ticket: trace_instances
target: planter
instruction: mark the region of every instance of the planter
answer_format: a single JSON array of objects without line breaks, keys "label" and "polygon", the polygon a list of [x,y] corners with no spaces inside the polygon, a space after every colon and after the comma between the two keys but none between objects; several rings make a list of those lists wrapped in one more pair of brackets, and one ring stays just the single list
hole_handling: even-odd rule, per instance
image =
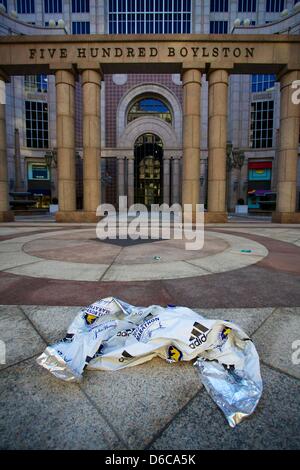
[{"label": "planter", "polygon": [[235,213],[238,214],[248,214],[248,205],[236,205],[235,208]]}]

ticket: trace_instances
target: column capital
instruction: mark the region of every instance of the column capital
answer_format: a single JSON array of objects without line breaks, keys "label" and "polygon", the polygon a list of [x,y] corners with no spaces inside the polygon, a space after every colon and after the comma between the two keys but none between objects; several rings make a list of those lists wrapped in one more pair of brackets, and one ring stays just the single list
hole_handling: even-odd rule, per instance
[{"label": "column capital", "polygon": [[195,67],[187,68],[183,68],[181,74],[181,78],[183,87],[190,83],[196,83],[200,85],[201,87],[201,76],[203,69],[201,68],[197,68],[197,66],[193,66]]},{"label": "column capital", "polygon": [[299,80],[300,78],[300,65],[298,69],[299,70],[295,69],[292,70],[287,67],[282,68],[278,74],[277,75],[275,80],[280,81],[281,87],[288,86],[295,80]]},{"label": "column capital", "polygon": [[132,155],[128,156],[125,157],[125,158],[130,161],[133,161],[134,160],[134,156]]},{"label": "column capital", "polygon": [[181,64],[181,72],[183,73],[186,71],[193,70],[197,70],[202,73],[205,73],[205,71],[207,67],[205,62],[198,61],[196,62],[186,62]]},{"label": "column capital", "polygon": [[72,67],[70,68],[55,69],[55,85],[62,84],[64,83],[73,87],[74,89],[75,85],[75,81],[76,77],[74,68]]},{"label": "column capital", "polygon": [[277,73],[276,75],[276,79],[280,81],[281,77],[291,72],[299,72],[300,70],[300,62],[296,63],[297,62],[293,63],[290,62],[282,67]]},{"label": "column capital", "polygon": [[102,78],[101,73],[98,71],[100,70],[90,69],[84,69],[86,70],[82,70],[81,77],[82,75],[81,86],[83,86],[86,84],[93,84],[101,88],[101,84]]},{"label": "column capital", "polygon": [[123,160],[127,157],[118,155],[117,157],[116,155],[116,157],[118,161]]},{"label": "column capital", "polygon": [[217,83],[223,83],[227,85],[228,85],[229,75],[229,73],[227,69],[219,68],[217,69],[209,69],[207,76],[209,86],[213,85]]},{"label": "column capital", "polygon": [[221,62],[215,62],[208,64],[207,68],[206,69],[206,74],[208,75],[212,72],[219,70],[225,70],[229,73],[231,73],[233,71],[234,67],[234,62],[232,61],[227,61],[225,60],[220,63]]},{"label": "column capital", "polygon": [[86,71],[93,71],[99,73],[101,78],[101,81],[104,80],[104,74],[100,63],[86,62],[81,62],[81,63],[77,65],[77,68],[78,72],[83,74]]},{"label": "column capital", "polygon": [[171,160],[172,156],[170,155],[163,155],[163,159],[164,161]]}]

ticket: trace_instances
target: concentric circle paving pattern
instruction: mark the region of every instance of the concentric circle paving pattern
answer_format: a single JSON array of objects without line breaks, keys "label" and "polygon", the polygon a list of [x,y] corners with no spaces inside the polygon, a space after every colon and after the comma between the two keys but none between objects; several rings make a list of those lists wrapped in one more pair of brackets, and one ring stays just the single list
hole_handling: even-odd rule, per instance
[{"label": "concentric circle paving pattern", "polygon": [[230,271],[245,267],[257,263],[267,255],[268,251],[262,244],[244,237],[218,232],[206,231],[204,245],[201,250],[185,250],[185,240],[160,240],[147,243],[129,243],[118,244],[111,242],[97,240],[94,229],[75,229],[77,230],[55,231],[50,233],[32,234],[0,242],[0,261],[1,271],[26,276],[52,279],[94,281],[139,281],[188,278]]}]

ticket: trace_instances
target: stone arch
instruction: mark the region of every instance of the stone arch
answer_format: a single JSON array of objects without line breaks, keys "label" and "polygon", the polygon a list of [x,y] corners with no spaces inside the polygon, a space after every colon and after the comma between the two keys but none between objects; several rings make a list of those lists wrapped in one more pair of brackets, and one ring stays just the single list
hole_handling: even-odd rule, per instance
[{"label": "stone arch", "polygon": [[[117,110],[116,126],[117,130],[117,145],[119,148],[119,140],[123,134],[127,125],[126,119],[128,107],[134,99],[143,94],[154,94],[160,96],[167,101],[171,108],[173,118],[173,122],[171,127],[175,133],[179,144],[181,141],[181,131],[182,111],[180,103],[177,97],[166,87],[160,84],[148,83],[144,83],[133,87],[121,98]],[[149,128],[148,132],[152,130]],[[162,122],[164,121],[160,120],[158,121]]]},{"label": "stone arch", "polygon": [[135,142],[138,137],[143,134],[147,133],[151,133],[155,134],[160,137],[163,143],[165,149],[176,149],[178,146],[178,140],[174,130],[169,124],[159,118],[153,116],[149,117],[147,116],[143,116],[136,119],[126,126],[124,131],[118,140],[118,148],[133,148]]}]

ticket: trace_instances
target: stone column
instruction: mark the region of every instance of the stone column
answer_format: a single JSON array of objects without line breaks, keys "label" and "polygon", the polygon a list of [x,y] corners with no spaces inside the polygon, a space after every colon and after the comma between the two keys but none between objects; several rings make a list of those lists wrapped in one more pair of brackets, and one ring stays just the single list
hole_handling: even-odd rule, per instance
[{"label": "stone column", "polygon": [[7,161],[6,140],[6,130],[5,107],[5,84],[4,80],[0,76],[0,222],[8,222],[14,220],[14,214],[10,209],[8,192],[9,194],[8,175]]},{"label": "stone column", "polygon": [[125,194],[125,167],[124,169],[125,160],[123,156],[118,156],[117,159],[118,169],[117,167],[118,185],[118,197],[126,195]]},{"label": "stone column", "polygon": [[247,204],[247,200],[248,196],[247,191],[248,187],[247,183],[248,179],[248,161],[246,158],[241,169],[241,176],[239,192],[239,198],[240,198],[244,199],[244,203]]},{"label": "stone column", "polygon": [[227,111],[228,89],[228,72],[225,70],[213,70],[208,74],[209,90],[209,102],[208,145],[208,211],[205,215],[207,222],[227,222],[226,201],[226,153],[227,131]]},{"label": "stone column", "polygon": [[131,157],[127,157],[128,163],[127,169],[128,173],[127,180],[128,187],[127,189],[128,203],[128,207],[130,207],[133,203],[134,205],[134,156],[129,156]]},{"label": "stone column", "polygon": [[239,196],[240,183],[241,175],[240,167],[236,166],[232,166],[234,167],[231,170],[231,176],[230,174],[231,179],[229,201],[228,207],[231,212],[235,212],[235,207],[237,203]]},{"label": "stone column", "polygon": [[180,165],[179,167],[180,162],[180,158],[178,156],[174,156],[172,160],[172,189],[171,193],[172,195],[172,204],[181,202],[180,201]]},{"label": "stone column", "polygon": [[206,159],[201,159],[200,162],[200,202],[201,204],[205,204],[206,200],[206,196],[207,170],[206,172],[207,167],[207,163]]},{"label": "stone column", "polygon": [[170,205],[170,157],[168,156],[164,156],[163,159],[163,203]]},{"label": "stone column", "polygon": [[72,69],[58,70],[55,72],[56,82],[56,114],[57,153],[58,175],[58,188],[59,210],[56,214],[56,220],[59,222],[68,222],[75,221],[74,219],[76,208],[76,176],[75,153],[75,131],[74,127],[75,109],[74,93],[75,85],[75,78]]},{"label": "stone column", "polygon": [[300,71],[289,71],[282,76],[280,80],[281,91],[280,112],[280,127],[278,165],[277,186],[277,201],[276,210],[273,214],[272,221],[282,223],[300,223],[300,212],[296,212],[296,193],[297,165],[299,141],[300,111],[300,105],[292,102],[292,94],[296,91],[291,86],[293,81],[300,80]]},{"label": "stone column", "polygon": [[187,204],[192,204],[192,209],[191,219],[195,220],[196,204],[199,204],[200,178],[200,103],[201,81],[201,72],[197,69],[188,69],[183,71],[182,75],[183,91],[183,166],[182,189],[182,205]]},{"label": "stone column", "polygon": [[58,196],[57,181],[58,181],[57,174],[57,167],[52,164],[50,169],[51,185],[51,198],[57,198],[58,200]]},{"label": "stone column", "polygon": [[82,71],[82,87],[83,109],[83,208],[86,213],[84,216],[85,221],[96,221],[96,210],[100,202],[100,176],[99,172],[100,162],[101,133],[100,122],[100,103],[101,75],[100,70],[87,69]]},{"label": "stone column", "polygon": [[14,138],[15,144],[14,162],[15,164],[15,178],[14,191],[16,192],[20,192],[24,191],[24,188],[22,182],[21,161],[20,142],[20,138],[19,129],[15,128]]}]

